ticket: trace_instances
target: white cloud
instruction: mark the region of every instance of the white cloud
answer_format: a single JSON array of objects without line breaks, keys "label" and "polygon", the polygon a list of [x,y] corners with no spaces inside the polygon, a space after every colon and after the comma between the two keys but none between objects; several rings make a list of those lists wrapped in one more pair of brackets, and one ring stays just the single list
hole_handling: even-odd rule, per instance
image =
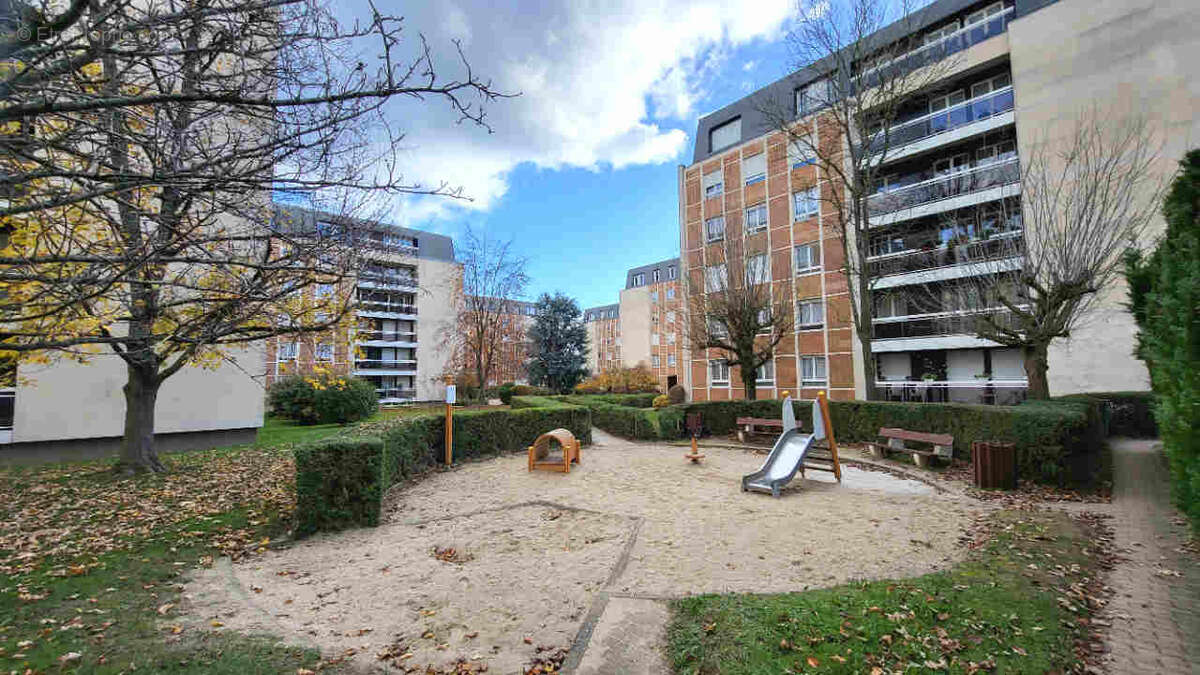
[{"label": "white cloud", "polygon": [[[639,0],[600,3],[563,0],[558,4],[521,3],[517,8],[475,0],[456,0],[405,6],[405,22],[410,48],[415,44],[417,30],[423,32],[435,52],[442,80],[460,76],[450,40],[458,37],[475,72],[491,79],[501,89],[521,92],[521,97],[490,103],[488,119],[495,133],[457,123],[450,110],[438,100],[393,102],[389,113],[406,135],[405,177],[431,187],[443,181],[461,186],[474,202],[413,198],[396,205],[395,221],[427,226],[427,221],[470,209],[490,209],[507,193],[507,173],[524,163],[552,169],[574,167],[593,169],[678,161],[684,155],[697,101],[704,95],[703,82],[727,61],[734,48],[755,39],[777,37],[794,6],[793,0],[764,0],[751,10],[734,0],[643,2]],[[341,0],[357,13],[363,0]]]},{"label": "white cloud", "polygon": [[742,67],[744,72],[748,72],[754,70],[757,65],[757,62],[753,60],[744,63]]}]

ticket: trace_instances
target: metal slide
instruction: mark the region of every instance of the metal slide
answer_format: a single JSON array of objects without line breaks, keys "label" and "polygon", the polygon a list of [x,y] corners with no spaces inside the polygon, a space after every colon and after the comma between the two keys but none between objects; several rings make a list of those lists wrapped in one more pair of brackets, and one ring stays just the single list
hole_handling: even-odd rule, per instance
[{"label": "metal slide", "polygon": [[761,468],[757,471],[742,478],[742,491],[770,492],[773,496],[779,497],[781,488],[791,480],[803,464],[808,451],[816,440],[825,438],[825,426],[818,401],[813,402],[814,434],[802,434],[795,421],[792,405],[792,400],[790,396],[783,401],[783,431]]}]

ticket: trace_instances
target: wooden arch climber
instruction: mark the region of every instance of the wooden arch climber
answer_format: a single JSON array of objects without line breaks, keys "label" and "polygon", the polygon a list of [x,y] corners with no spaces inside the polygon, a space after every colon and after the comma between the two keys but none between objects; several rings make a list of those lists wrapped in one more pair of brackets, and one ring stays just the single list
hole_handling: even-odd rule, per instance
[{"label": "wooden arch climber", "polygon": [[[528,449],[529,454],[528,463],[530,472],[536,469],[569,473],[572,463],[579,463],[581,454],[579,442],[568,429],[559,428],[540,435]],[[557,443],[562,448],[562,458],[548,461],[550,445],[552,441]]]}]

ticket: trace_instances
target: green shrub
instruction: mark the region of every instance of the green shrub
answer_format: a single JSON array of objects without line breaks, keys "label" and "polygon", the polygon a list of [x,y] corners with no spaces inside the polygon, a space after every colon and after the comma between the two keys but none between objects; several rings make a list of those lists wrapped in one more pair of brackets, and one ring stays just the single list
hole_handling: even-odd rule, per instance
[{"label": "green shrub", "polygon": [[302,537],[317,531],[346,529],[350,527],[373,526],[378,523],[382,496],[386,487],[382,468],[383,444],[379,438],[339,438],[320,440],[297,448],[295,452],[296,472],[296,537]]},{"label": "green shrub", "polygon": [[655,394],[607,394],[602,395],[573,395],[557,397],[568,403],[587,407],[591,412],[591,420],[593,424],[609,433],[625,438],[641,440],[675,439],[681,437],[683,432],[683,411],[670,407],[658,409],[651,408]]},{"label": "green shrub", "polygon": [[[317,531],[377,525],[382,496],[391,487],[400,481],[420,476],[444,460],[444,418],[437,415],[397,419],[376,428],[382,437],[338,437],[309,444],[296,449],[297,479],[297,536],[302,537]],[[473,410],[456,412],[453,421],[453,457],[455,462],[524,450],[541,434],[557,428],[567,428],[584,444],[591,444],[591,412],[586,408],[547,399],[544,406],[498,410]]]},{"label": "green shrub", "polygon": [[521,384],[515,384],[510,389],[510,398],[513,396],[543,396],[550,395],[552,392],[547,388]]},{"label": "green shrub", "polygon": [[511,404],[511,400],[514,395],[512,390],[516,387],[515,383],[507,382],[500,385],[497,389],[497,395],[503,404],[507,405]]},{"label": "green shrub", "polygon": [[668,396],[664,394],[665,395],[659,395],[654,398],[652,404],[653,408],[656,410],[666,407],[670,404],[670,400]]},{"label": "green shrub", "polygon": [[[969,461],[971,441],[994,440],[1012,442],[1017,446],[1020,475],[1040,482],[1081,483],[1090,481],[1101,461],[1103,436],[1098,403],[1086,400],[1026,402],[1018,406],[1000,406],[852,401],[830,401],[830,411],[835,438],[840,442],[859,442],[878,439],[878,430],[883,427],[898,427],[916,431],[952,434],[955,440],[955,457]],[[735,432],[737,417],[780,418],[782,402],[777,400],[698,402],[672,408],[688,413],[700,413],[704,428],[717,436]],[[796,420],[804,428],[811,428],[811,401],[794,401]]]},{"label": "green shrub", "polygon": [[288,376],[272,384],[268,392],[268,402],[273,413],[293,420],[301,424],[342,424],[358,421],[371,416],[378,410],[378,399],[374,386],[363,379],[327,374]]},{"label": "green shrub", "polygon": [[1154,438],[1158,436],[1158,429],[1154,417],[1155,393],[1148,391],[1129,391],[1127,392],[1100,392],[1069,395],[1061,398],[1069,400],[1082,398],[1098,400],[1107,404],[1104,412],[1106,413],[1105,426],[1108,435],[1138,438]]}]

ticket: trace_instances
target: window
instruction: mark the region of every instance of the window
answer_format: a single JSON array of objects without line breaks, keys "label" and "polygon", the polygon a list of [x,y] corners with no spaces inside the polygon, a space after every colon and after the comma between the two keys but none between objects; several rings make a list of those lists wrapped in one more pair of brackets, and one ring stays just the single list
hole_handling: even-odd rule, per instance
[{"label": "window", "polygon": [[669,333],[667,336],[667,344],[670,345],[674,345],[676,341],[676,335],[673,333]]},{"label": "window", "polygon": [[979,10],[968,15],[965,23],[969,26],[991,18],[1002,13],[1004,10],[1003,2],[997,2],[987,7]]},{"label": "window", "polygon": [[814,81],[796,90],[795,97],[795,104],[797,117],[802,117],[813,112],[827,103],[830,84],[825,77]]},{"label": "window", "polygon": [[877,256],[900,253],[907,249],[904,237],[900,236],[885,236],[872,239],[871,246],[870,255]]},{"label": "window", "polygon": [[1016,156],[1015,141],[1009,140],[979,148],[976,152],[976,166],[982,166],[1011,159]]},{"label": "window", "polygon": [[719,241],[724,238],[725,226],[724,216],[717,216],[706,221],[706,242],[712,242]]},{"label": "window", "polygon": [[815,159],[808,149],[795,142],[789,144],[788,149],[788,163],[790,167],[794,169],[800,167],[815,164]]},{"label": "window", "polygon": [[660,269],[656,269],[652,271],[652,283],[658,283],[660,280]]},{"label": "window", "polygon": [[724,337],[728,336],[728,331],[723,321],[715,317],[709,317],[707,320],[707,331],[711,337]]},{"label": "window", "polygon": [[745,158],[742,163],[743,174],[745,184],[749,185],[766,180],[766,156],[765,151],[749,157]]},{"label": "window", "polygon": [[768,282],[770,280],[769,269],[769,259],[766,253],[751,256],[747,259],[746,268],[746,283],[749,285],[756,285]]},{"label": "window", "polygon": [[659,355],[652,355],[652,366],[655,368],[659,368],[661,364],[660,357]]},{"label": "window", "polygon": [[715,152],[740,142],[741,138],[741,121],[739,117],[711,129],[709,137],[710,143],[710,152]]},{"label": "window", "polygon": [[820,195],[820,191],[819,187],[815,185],[793,193],[793,207],[794,217],[797,221],[811,218],[817,215],[819,211]]},{"label": "window", "polygon": [[667,362],[668,366],[672,367],[676,365],[676,356],[673,354],[669,354],[667,358]]},{"label": "window", "polygon": [[315,294],[318,299],[323,299],[328,298],[333,295],[333,284],[318,284],[315,290]]},{"label": "window", "polygon": [[730,379],[730,370],[727,361],[723,360],[711,360],[709,363],[709,372],[710,386],[728,386]]},{"label": "window", "polygon": [[763,203],[747,208],[745,212],[746,234],[750,234],[767,230],[768,222],[767,207],[765,203]]},{"label": "window", "polygon": [[971,85],[971,98],[976,98],[1007,87],[1011,85],[1011,79],[1009,73],[1003,73],[996,76],[978,82]]},{"label": "window", "polygon": [[319,361],[332,361],[333,357],[333,346],[330,344],[317,344],[315,351],[316,359]]},{"label": "window", "polygon": [[668,288],[666,292],[666,297],[669,301],[670,300],[675,298],[675,289],[673,288]]},{"label": "window", "polygon": [[935,43],[951,35],[959,30],[959,22],[956,20],[940,28],[926,34],[924,41],[926,45]]},{"label": "window", "polygon": [[667,314],[667,321],[673,323],[675,320],[675,312],[673,311],[668,311]]},{"label": "window", "polygon": [[280,343],[278,351],[278,360],[295,360],[298,356],[298,343],[294,342],[289,342],[285,343]]},{"label": "window", "polygon": [[775,380],[775,372],[773,358],[763,364],[757,369],[756,376],[756,384],[773,385]]},{"label": "window", "polygon": [[709,199],[719,197],[723,192],[723,171],[719,169],[711,173],[704,175],[702,179],[703,190],[705,199]]},{"label": "window", "polygon": [[815,243],[801,245],[794,247],[794,253],[796,272],[798,274],[819,269],[821,265],[819,245]]},{"label": "window", "polygon": [[757,316],[757,323],[759,327],[757,331],[758,334],[770,334],[773,328],[772,321],[772,315],[771,308],[767,307],[758,311]]},{"label": "window", "polygon": [[723,263],[716,265],[708,266],[706,270],[705,287],[707,292],[712,292],[724,290],[727,284],[728,278],[726,265]]},{"label": "window", "polygon": [[823,385],[827,382],[826,373],[826,357],[822,356],[803,356],[801,359],[801,372],[802,384],[806,386],[817,385]]},{"label": "window", "polygon": [[820,328],[824,324],[824,306],[822,301],[818,300],[807,300],[798,302],[796,317],[799,328],[804,329]]},{"label": "window", "polygon": [[650,301],[653,303],[657,303],[659,298],[659,296],[658,291],[652,291],[650,294]]},{"label": "window", "polygon": [[668,280],[673,280],[677,278],[677,267],[673,266],[667,267],[667,276]]},{"label": "window", "polygon": [[896,292],[892,293],[884,293],[877,296],[876,301],[875,316],[878,318],[886,318],[904,316],[908,315],[908,311],[906,297],[901,293]]},{"label": "window", "polygon": [[658,333],[652,333],[651,338],[651,342],[652,346],[658,346],[660,343],[660,338]]}]

